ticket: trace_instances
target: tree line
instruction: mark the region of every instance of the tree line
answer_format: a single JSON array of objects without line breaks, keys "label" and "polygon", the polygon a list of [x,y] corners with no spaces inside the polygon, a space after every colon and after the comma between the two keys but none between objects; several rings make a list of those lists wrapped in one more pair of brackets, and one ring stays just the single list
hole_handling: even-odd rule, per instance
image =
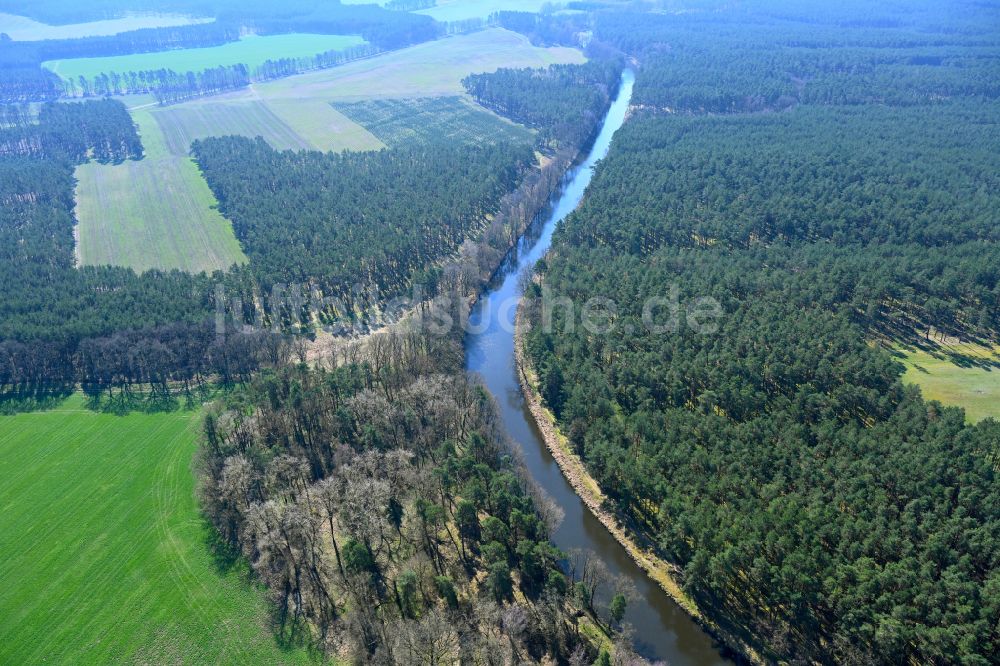
[{"label": "tree line", "polygon": [[[216,46],[239,39],[241,33],[239,25],[212,22],[168,28],[154,28],[135,30],[108,36],[23,42],[0,39],[0,77],[0,102],[48,101],[63,96],[67,91],[67,84],[55,74],[41,66],[44,61],[73,58],[111,56],[160,51],[175,48],[190,48]],[[89,81],[80,83],[81,89],[92,87]],[[111,94],[109,88],[102,94]]]},{"label": "tree line", "polygon": [[224,91],[243,88],[257,81],[264,81],[313,70],[333,67],[360,58],[372,56],[380,52],[379,47],[368,43],[343,49],[326,51],[309,57],[268,60],[252,70],[243,64],[214,67],[195,72],[191,71],[180,73],[170,69],[165,69],[102,73],[88,79],[81,75],[76,80],[70,79],[63,83],[66,96],[81,97],[152,93],[160,104],[170,104],[197,96],[217,94]]},{"label": "tree line", "polygon": [[330,68],[354,60],[373,56],[381,52],[381,48],[373,44],[361,44],[337,50],[331,50],[311,56],[300,58],[286,58],[275,60],[268,60],[253,70],[253,80],[267,80],[287,76],[312,70]]},{"label": "tree line", "polygon": [[164,104],[202,95],[215,94],[248,86],[251,81],[249,69],[242,64],[209,68],[196,72],[179,73],[170,69],[101,73],[89,79],[81,75],[75,80],[70,79],[65,82],[66,94],[72,97],[84,97],[147,93],[153,93],[159,103]]}]

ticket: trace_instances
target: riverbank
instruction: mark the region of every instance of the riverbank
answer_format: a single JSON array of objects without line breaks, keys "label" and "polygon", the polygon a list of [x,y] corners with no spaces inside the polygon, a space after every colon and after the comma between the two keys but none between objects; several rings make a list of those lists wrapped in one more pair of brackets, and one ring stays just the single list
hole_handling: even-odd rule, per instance
[{"label": "riverbank", "polygon": [[686,594],[676,579],[677,567],[657,555],[651,548],[643,546],[612,513],[604,508],[605,496],[596,480],[589,473],[580,457],[573,452],[567,437],[561,432],[552,412],[544,406],[538,388],[538,377],[525,352],[525,340],[530,327],[524,316],[523,299],[519,304],[515,315],[514,358],[516,373],[525,402],[547,448],[568,482],[591,513],[624,549],[629,556],[673,601],[718,642],[743,660],[755,664],[767,663],[761,654],[737,637],[725,631],[703,613],[695,601]]}]

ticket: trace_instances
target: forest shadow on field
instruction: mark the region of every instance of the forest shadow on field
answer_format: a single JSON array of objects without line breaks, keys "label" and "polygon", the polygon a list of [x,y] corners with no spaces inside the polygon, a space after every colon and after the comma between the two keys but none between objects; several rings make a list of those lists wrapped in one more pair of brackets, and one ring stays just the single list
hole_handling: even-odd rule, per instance
[{"label": "forest shadow on field", "polygon": [[175,395],[158,393],[154,394],[121,392],[112,396],[104,393],[96,394],[86,394],[85,407],[92,411],[123,416],[136,412],[145,414],[164,413],[179,411],[182,407],[182,399]]},{"label": "forest shadow on field", "polygon": [[321,661],[322,653],[317,646],[317,640],[307,622],[301,618],[291,617],[275,605],[271,603],[270,626],[276,645],[282,652],[291,653],[304,648],[313,661]]},{"label": "forest shadow on field", "polygon": [[74,388],[71,384],[53,387],[35,388],[24,390],[14,390],[6,392],[0,392],[0,415],[11,415],[30,412],[51,410],[59,407],[72,395]]},{"label": "forest shadow on field", "polygon": [[200,384],[183,389],[175,389],[168,392],[162,390],[154,391],[121,391],[113,394],[105,391],[95,392],[84,389],[85,407],[92,411],[124,416],[133,413],[154,414],[196,410],[203,404],[217,396],[220,390],[225,390],[228,386]]},{"label": "forest shadow on field", "polygon": [[[923,352],[937,359],[946,361],[960,368],[987,370],[1000,369],[1000,353],[991,352],[1000,336],[995,333],[988,335],[966,329],[937,330],[909,320],[889,318],[874,330],[876,340],[880,342],[896,360],[904,361],[909,353]],[[924,373],[929,371],[918,366],[917,370]],[[981,353],[969,353],[974,350]]]},{"label": "forest shadow on field", "polygon": [[220,575],[226,575],[236,570],[246,582],[251,582],[252,576],[249,567],[240,565],[245,564],[242,559],[242,555],[237,547],[225,540],[206,517],[202,516],[201,520],[204,534],[203,546],[212,556],[213,564]]},{"label": "forest shadow on field", "polygon": [[[945,361],[957,367],[965,369],[977,369],[989,372],[1000,369],[1000,355],[995,353],[991,355],[978,355],[964,352],[948,344],[931,340],[925,340],[920,344],[914,344],[910,341],[896,341],[896,346],[887,348],[890,354],[898,361],[906,361],[912,353],[923,352],[938,360]],[[928,369],[916,363],[912,363],[913,367],[922,374],[931,374]],[[966,346],[981,345],[990,345],[989,341],[979,341],[970,343],[959,343]]]}]

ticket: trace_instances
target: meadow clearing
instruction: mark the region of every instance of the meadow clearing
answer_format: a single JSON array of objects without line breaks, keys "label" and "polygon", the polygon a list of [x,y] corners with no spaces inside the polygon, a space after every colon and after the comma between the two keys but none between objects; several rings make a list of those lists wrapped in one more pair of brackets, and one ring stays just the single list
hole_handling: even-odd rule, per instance
[{"label": "meadow clearing", "polygon": [[251,97],[242,98],[211,97],[180,104],[148,109],[165,135],[169,151],[177,155],[188,155],[192,140],[232,134],[250,137],[262,136],[275,149],[352,150],[376,150],[384,147],[383,143],[364,128],[332,108],[327,102],[307,99],[267,100]]},{"label": "meadow clearing", "polygon": [[244,565],[216,562],[209,546],[212,530],[198,512],[192,466],[201,423],[196,411],[118,416],[85,410],[83,397],[77,393],[53,410],[0,417],[0,502],[5,518],[0,524],[0,559],[4,564],[4,583],[0,588],[0,663],[303,663],[309,660],[304,650],[279,648],[269,626],[267,603],[261,590],[247,582]]},{"label": "meadow clearing", "polygon": [[331,35],[291,33],[289,34],[261,36],[249,35],[237,41],[213,47],[178,49],[168,51],[115,56],[45,61],[42,65],[64,79],[76,79],[81,76],[90,79],[102,73],[167,69],[178,72],[199,71],[214,67],[244,64],[252,70],[267,60],[308,57],[325,51],[338,50],[365,43],[361,37],[350,35]]},{"label": "meadow clearing", "polygon": [[50,39],[67,39],[111,35],[133,30],[176,26],[210,22],[215,19],[189,17],[173,14],[150,13],[146,14],[134,14],[119,18],[80,23],[60,25],[51,25],[22,16],[0,12],[0,33],[7,33],[14,41],[34,41]]},{"label": "meadow clearing", "polygon": [[80,265],[119,265],[131,267],[137,271],[176,268],[192,272],[220,270],[247,261],[229,223],[216,209],[216,200],[193,160],[185,155],[171,154],[159,124],[147,110],[136,110],[132,115],[138,125],[145,154],[143,159],[113,165],[90,162],[76,169],[77,258]]},{"label": "meadow clearing", "polygon": [[1000,348],[991,349],[974,343],[946,343],[931,351],[909,348],[897,348],[897,357],[906,368],[903,381],[919,385],[925,397],[945,404],[964,407],[968,422],[977,422],[988,417],[1000,418]]}]

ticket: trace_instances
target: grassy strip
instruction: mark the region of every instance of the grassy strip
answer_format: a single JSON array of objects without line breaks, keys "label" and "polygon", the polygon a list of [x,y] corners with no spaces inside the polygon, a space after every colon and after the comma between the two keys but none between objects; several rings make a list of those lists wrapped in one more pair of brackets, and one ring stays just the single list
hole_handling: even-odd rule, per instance
[{"label": "grassy strip", "polygon": [[377,150],[387,147],[382,142],[363,127],[337,111],[327,102],[321,99],[268,99],[263,102],[270,112],[294,131],[311,149],[339,151],[346,150],[362,151],[367,150]]}]

